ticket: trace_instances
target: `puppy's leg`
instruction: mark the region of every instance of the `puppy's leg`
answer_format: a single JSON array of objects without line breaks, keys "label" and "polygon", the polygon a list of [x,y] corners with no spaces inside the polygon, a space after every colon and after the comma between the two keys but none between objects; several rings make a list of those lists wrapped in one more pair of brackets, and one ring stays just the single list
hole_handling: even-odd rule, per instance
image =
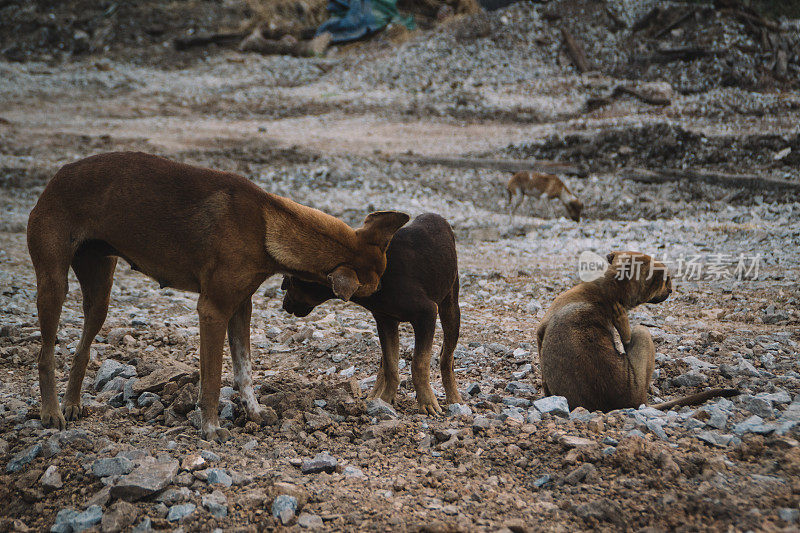
[{"label": "puppy's leg", "polygon": [[454,351],[457,345],[460,328],[460,309],[458,303],[459,282],[457,277],[450,293],[439,306],[438,310],[443,332],[443,342],[440,354],[440,366],[442,381],[445,391],[447,404],[459,403],[463,401],[457,387],[457,383],[454,372]]},{"label": "puppy's leg", "polygon": [[230,436],[230,431],[219,426],[218,410],[221,381],[223,347],[225,339],[226,327],[233,312],[226,312],[225,308],[205,294],[201,294],[198,303],[198,308],[200,331],[200,394],[199,403],[201,411],[201,431],[205,439],[220,441],[227,440]]},{"label": "puppy's leg", "polygon": [[38,317],[41,334],[41,344],[38,360],[39,383],[42,402],[40,412],[41,423],[46,427],[66,428],[66,422],[59,407],[56,390],[54,353],[61,310],[68,288],[67,278],[70,252],[68,245],[68,236],[60,236],[56,228],[48,228],[46,224],[32,216],[28,228],[28,245],[37,280],[37,301]]},{"label": "puppy's leg", "polygon": [[234,372],[234,384],[244,404],[245,410],[249,419],[260,424],[264,422],[264,410],[259,404],[254,393],[252,383],[252,375],[250,333],[250,327],[252,308],[252,301],[249,296],[235,311],[228,322],[228,338]]},{"label": "puppy's leg", "polygon": [[631,339],[627,347],[627,354],[633,374],[631,382],[631,387],[632,405],[637,406],[646,403],[648,390],[654,369],[654,362],[655,350],[651,335],[646,327],[639,325],[634,327],[631,335]]},{"label": "puppy's leg", "polygon": [[375,386],[369,395],[370,399],[378,397],[390,404],[394,401],[399,384],[399,323],[390,317],[375,315],[377,327],[382,353],[382,358]]},{"label": "puppy's leg", "polygon": [[631,329],[627,311],[620,303],[615,303],[613,308],[611,317],[612,323],[619,334],[624,347],[628,352],[628,347],[631,341]]},{"label": "puppy's leg", "polygon": [[116,257],[109,257],[86,251],[79,251],[72,260],[72,267],[81,286],[84,316],[84,322],[82,335],[75,353],[66,392],[62,404],[62,410],[66,420],[76,420],[82,415],[81,398],[81,390],[85,374],[86,367],[90,357],[90,346],[103,324],[107,315],[110,293],[113,282],[113,276],[117,261]]},{"label": "puppy's leg", "polygon": [[[522,190],[518,189],[517,193],[519,196],[511,209],[510,214],[510,224],[513,224],[514,215],[518,209],[525,199],[525,195]],[[509,205],[511,202],[509,199]]]},{"label": "puppy's leg", "polygon": [[431,414],[441,414],[442,410],[436,398],[430,385],[430,365],[431,353],[436,323],[436,304],[432,304],[420,312],[412,324],[415,335],[415,344],[412,365],[412,379],[416,392],[419,409],[424,413]]}]

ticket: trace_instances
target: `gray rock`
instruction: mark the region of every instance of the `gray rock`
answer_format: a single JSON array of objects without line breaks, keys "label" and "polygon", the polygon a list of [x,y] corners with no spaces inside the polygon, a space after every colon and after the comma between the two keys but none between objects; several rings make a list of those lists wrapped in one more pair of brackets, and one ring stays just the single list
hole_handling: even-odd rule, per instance
[{"label": "gray rock", "polygon": [[530,400],[524,398],[512,397],[506,397],[502,399],[502,403],[509,406],[527,409],[531,404]]},{"label": "gray rock", "polygon": [[576,485],[584,480],[588,476],[596,471],[596,467],[591,463],[584,463],[573,470],[568,474],[564,477],[564,482],[571,485]]},{"label": "gray rock", "polygon": [[150,517],[146,517],[132,529],[132,533],[146,533],[152,531],[152,525]]},{"label": "gray rock", "polygon": [[144,392],[139,396],[137,400],[137,404],[140,408],[147,407],[151,405],[156,401],[160,401],[160,397],[158,394],[150,392]]},{"label": "gray rock", "polygon": [[[123,390],[125,386],[127,380],[121,376],[116,376],[105,383],[100,390],[101,393],[110,392],[119,392]],[[124,398],[124,392],[120,397],[121,399]]]},{"label": "gray rock", "polygon": [[156,496],[155,500],[169,506],[184,502],[192,497],[192,491],[186,487],[181,487],[177,488],[171,487],[165,490]]},{"label": "gray rock", "polygon": [[512,377],[516,380],[522,379],[528,375],[532,370],[531,364],[527,363],[519,367],[518,371],[512,372]]},{"label": "gray rock", "polygon": [[287,525],[294,519],[298,506],[298,500],[293,496],[281,494],[275,498],[271,509],[273,517],[280,520],[283,525]]},{"label": "gray rock", "polygon": [[123,531],[131,527],[139,514],[138,508],[132,504],[125,501],[121,500],[114,503],[108,511],[103,514],[101,525],[102,533],[115,533]]},{"label": "gray rock", "polygon": [[222,518],[226,517],[228,512],[227,499],[224,493],[218,490],[215,490],[210,494],[203,495],[202,500],[202,504],[215,518]]},{"label": "gray rock", "polygon": [[37,442],[14,456],[12,458],[6,465],[6,471],[10,473],[18,472],[34,460],[42,451],[42,443]]},{"label": "gray rock", "polygon": [[304,474],[310,474],[322,472],[333,473],[338,465],[338,460],[325,452],[317,454],[313,459],[303,461],[301,468],[301,472]]},{"label": "gray rock", "polygon": [[311,529],[319,529],[323,527],[323,523],[322,518],[316,515],[306,512],[302,512],[298,518],[298,525],[304,528]]},{"label": "gray rock", "polygon": [[134,501],[162,490],[172,483],[179,469],[179,464],[176,459],[161,463],[145,463],[135,468],[131,473],[121,477],[111,489],[111,497],[130,501]]},{"label": "gray rock", "polygon": [[685,387],[698,387],[704,384],[707,380],[707,376],[699,372],[693,370],[672,379],[673,385]]},{"label": "gray rock", "polygon": [[380,398],[375,398],[366,403],[366,411],[369,416],[376,417],[382,419],[393,419],[398,417],[398,414],[392,406]]},{"label": "gray rock", "polygon": [[471,383],[467,388],[465,392],[470,396],[473,397],[477,396],[481,391],[480,384],[478,383]]},{"label": "gray rock", "polygon": [[773,393],[760,393],[756,395],[756,397],[765,399],[773,404],[789,404],[791,401],[791,396],[787,391],[783,390],[779,390]]},{"label": "gray rock", "polygon": [[192,503],[186,503],[174,505],[170,507],[166,517],[168,521],[178,521],[189,516],[194,513],[196,509],[196,505]]},{"label": "gray rock", "polygon": [[534,401],[533,403],[534,407],[541,413],[549,413],[561,417],[568,418],[570,412],[568,403],[566,398],[562,396],[550,396]]},{"label": "gray rock", "polygon": [[727,434],[722,434],[712,431],[704,431],[697,434],[697,438],[705,442],[718,447],[724,448],[734,443],[734,436]]},{"label": "gray rock", "polygon": [[97,477],[104,477],[129,474],[134,468],[133,462],[122,456],[110,458],[102,458],[95,461],[92,465],[92,473]]},{"label": "gray rock", "polygon": [[50,533],[70,533],[72,530],[71,521],[81,513],[70,508],[66,508],[61,510],[57,513],[54,525],[50,529]]},{"label": "gray rock", "polygon": [[236,405],[233,401],[225,399],[221,399],[219,402],[219,417],[224,420],[233,420],[235,417]]},{"label": "gray rock", "polygon": [[215,453],[209,450],[201,450],[200,452],[200,456],[204,459],[209,462],[218,462],[220,461],[220,457]]},{"label": "gray rock", "polygon": [[778,508],[778,515],[780,519],[787,523],[792,524],[796,522],[800,519],[800,510],[793,508]]},{"label": "gray rock", "polygon": [[527,412],[526,417],[526,422],[530,424],[536,424],[542,420],[541,414],[538,410],[534,408],[530,408]]},{"label": "gray rock", "polygon": [[767,399],[754,396],[747,394],[749,395],[741,395],[739,398],[744,408],[751,413],[762,418],[772,418],[774,414],[771,401],[767,400]]},{"label": "gray rock", "polygon": [[50,465],[45,471],[40,480],[41,485],[45,491],[50,491],[59,489],[63,487],[63,482],[60,474],[57,469],[56,465]]},{"label": "gray rock", "polygon": [[123,383],[120,388],[115,390],[121,390],[124,385],[124,381],[132,377],[136,377],[136,370],[134,366],[130,365],[126,365],[118,361],[111,359],[105,359],[101,365],[96,375],[94,385],[95,390],[101,390],[111,380],[117,377],[123,378]]},{"label": "gray rock", "polygon": [[103,516],[102,508],[98,505],[93,505],[71,519],[69,523],[74,533],[78,533],[88,529],[100,523]]},{"label": "gray rock", "polygon": [[712,406],[704,409],[709,415],[709,418],[706,422],[708,425],[717,429],[723,429],[727,426],[728,414],[717,406]]},{"label": "gray rock", "polygon": [[230,487],[233,482],[232,477],[223,469],[215,468],[211,468],[206,470],[207,476],[207,482],[211,485],[216,484],[220,484],[226,487]]},{"label": "gray rock", "polygon": [[469,416],[473,415],[472,409],[466,404],[461,404],[457,403],[455,404],[451,404],[447,406],[447,414],[452,417]]},{"label": "gray rock", "polygon": [[525,417],[524,413],[520,408],[514,407],[509,407],[502,410],[499,416],[501,420],[505,420],[510,419],[521,424],[525,422]]},{"label": "gray rock", "polygon": [[774,424],[765,424],[762,418],[757,415],[753,415],[747,419],[735,425],[734,426],[733,431],[738,435],[743,435],[744,433],[767,434],[774,432],[778,427]]},{"label": "gray rock", "polygon": [[511,381],[506,385],[505,390],[507,392],[516,395],[534,395],[536,392],[536,388],[531,384],[526,382],[520,381]]},{"label": "gray rock", "polygon": [[474,418],[472,428],[473,426],[473,431],[477,433],[483,431],[488,430],[491,426],[491,420],[484,415],[479,415]]},{"label": "gray rock", "polygon": [[545,474],[534,481],[533,484],[536,488],[540,488],[551,481],[551,477],[549,474]]},{"label": "gray rock", "polygon": [[593,519],[601,522],[604,521],[611,522],[619,526],[623,526],[622,511],[619,505],[608,499],[604,498],[579,505],[575,509],[575,514],[584,519]]},{"label": "gray rock", "polygon": [[342,472],[345,478],[356,479],[361,479],[365,477],[364,473],[360,468],[350,465],[344,467],[343,472]]}]

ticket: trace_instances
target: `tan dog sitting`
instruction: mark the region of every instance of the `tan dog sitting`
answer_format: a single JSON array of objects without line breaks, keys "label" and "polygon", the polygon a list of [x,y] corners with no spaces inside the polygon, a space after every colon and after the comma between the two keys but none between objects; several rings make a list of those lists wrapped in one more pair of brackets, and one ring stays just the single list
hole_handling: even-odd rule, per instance
[{"label": "tan dog sitting", "polygon": [[[565,207],[570,218],[579,223],[583,204],[566,186],[557,176],[548,174],[533,172],[516,172],[509,180],[506,185],[508,196],[508,206],[510,210],[510,220],[513,224],[513,218],[515,213],[527,196],[534,196],[549,200],[558,198]],[[518,195],[518,199],[514,203],[513,198]]]},{"label": "tan dog sitting", "polygon": [[[627,311],[643,303],[661,303],[672,293],[672,282],[665,266],[646,255],[634,252],[615,252],[607,256],[610,265],[602,276],[594,281],[584,282],[559,295],[548,310],[537,331],[537,336],[542,378],[545,395],[557,395],[566,397],[571,409],[581,406],[591,411],[597,410],[606,411],[622,408],[635,408],[645,403],[654,368],[655,349],[649,331],[642,325],[630,328]],[[661,408],[698,403],[713,397],[738,394],[735,390],[717,389],[652,406]],[[625,349],[624,353],[618,352],[614,340],[614,329],[618,332]]]},{"label": "tan dog sitting", "polygon": [[[247,179],[234,174],[186,165],[148,154],[127,152],[96,155],[62,167],[48,184],[31,213],[27,229],[28,245],[37,280],[37,303],[42,342],[38,360],[42,425],[64,428],[67,421],[81,417],[80,394],[92,342],[106,318],[114,272],[118,256],[163,286],[199,293],[201,431],[205,437],[224,441],[230,433],[218,425],[218,403],[221,384],[223,347],[227,332],[234,369],[234,381],[250,419],[260,421],[263,411],[252,392],[250,342],[251,296],[265,279],[278,272],[330,286],[338,298],[367,297],[376,291],[386,266],[385,252],[394,233],[410,219],[407,214],[390,211],[369,214],[361,228],[355,230],[333,216],[266,192]],[[68,271],[71,267],[80,283],[83,299],[84,323],[61,410],[56,393],[54,350],[60,313],[68,288]]]}]

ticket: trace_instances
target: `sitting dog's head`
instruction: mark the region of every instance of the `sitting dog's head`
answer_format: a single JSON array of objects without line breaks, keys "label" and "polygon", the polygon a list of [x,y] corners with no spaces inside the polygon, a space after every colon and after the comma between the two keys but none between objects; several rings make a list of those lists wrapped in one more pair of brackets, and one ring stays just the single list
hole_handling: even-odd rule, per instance
[{"label": "sitting dog's head", "polygon": [[327,275],[327,280],[336,296],[344,300],[349,300],[352,296],[363,297],[369,296],[378,290],[380,279],[386,267],[386,250],[395,232],[408,222],[409,216],[404,213],[393,211],[380,211],[371,213],[366,217],[362,226],[355,231],[357,243],[357,251],[350,260],[339,265]]},{"label": "sitting dog's head", "polygon": [[667,299],[672,291],[672,281],[666,266],[662,263],[645,254],[634,252],[612,252],[607,255],[607,259],[611,267],[606,272],[606,278],[613,278],[628,284],[630,292],[635,295],[635,301],[630,302],[635,305],[643,303],[660,303]]},{"label": "sitting dog's head", "polygon": [[567,202],[565,207],[571,219],[576,222],[580,222],[580,217],[583,207],[583,203],[576,198]]},{"label": "sitting dog's head", "polygon": [[336,297],[331,288],[320,284],[303,280],[285,274],[281,287],[286,292],[284,296],[282,306],[285,311],[298,317],[306,317],[317,305]]}]

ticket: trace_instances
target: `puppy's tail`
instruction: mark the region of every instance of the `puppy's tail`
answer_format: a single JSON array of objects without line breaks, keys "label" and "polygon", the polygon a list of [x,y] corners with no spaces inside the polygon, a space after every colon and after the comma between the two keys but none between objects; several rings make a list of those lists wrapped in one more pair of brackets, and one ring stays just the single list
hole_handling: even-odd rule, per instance
[{"label": "puppy's tail", "polygon": [[741,394],[737,389],[711,389],[702,392],[669,401],[651,405],[650,407],[661,410],[666,410],[673,407],[698,405],[710,399],[718,397],[731,397]]}]

